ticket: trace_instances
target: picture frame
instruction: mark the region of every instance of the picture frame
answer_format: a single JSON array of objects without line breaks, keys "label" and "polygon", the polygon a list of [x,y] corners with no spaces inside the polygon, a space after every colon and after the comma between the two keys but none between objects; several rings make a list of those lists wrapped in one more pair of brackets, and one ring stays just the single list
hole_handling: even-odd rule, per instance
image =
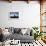
[{"label": "picture frame", "polygon": [[19,18],[19,12],[10,12],[10,18]]}]

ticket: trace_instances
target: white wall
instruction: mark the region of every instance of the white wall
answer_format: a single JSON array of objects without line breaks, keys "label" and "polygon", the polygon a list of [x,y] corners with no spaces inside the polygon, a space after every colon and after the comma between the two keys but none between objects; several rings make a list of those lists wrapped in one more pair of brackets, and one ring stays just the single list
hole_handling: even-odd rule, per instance
[{"label": "white wall", "polygon": [[[40,26],[40,4],[39,3],[34,1],[35,2],[30,2],[28,5],[27,3],[23,1],[22,3],[22,1],[16,2],[18,1],[14,2],[14,0],[12,3],[4,2],[0,2],[0,27],[12,27],[10,26],[15,27],[23,27],[21,28],[26,27],[39,26]],[[19,12],[19,19],[10,19],[9,16],[9,12],[17,12],[15,11]]]}]

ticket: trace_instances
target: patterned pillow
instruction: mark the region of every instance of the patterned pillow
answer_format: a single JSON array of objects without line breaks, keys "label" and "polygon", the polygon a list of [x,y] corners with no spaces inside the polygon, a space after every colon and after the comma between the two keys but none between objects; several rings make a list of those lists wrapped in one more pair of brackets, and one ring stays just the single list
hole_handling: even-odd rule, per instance
[{"label": "patterned pillow", "polygon": [[12,33],[13,35],[14,33],[14,27],[9,27],[8,32]]},{"label": "patterned pillow", "polygon": [[19,28],[14,28],[14,33],[20,33],[21,29]]}]

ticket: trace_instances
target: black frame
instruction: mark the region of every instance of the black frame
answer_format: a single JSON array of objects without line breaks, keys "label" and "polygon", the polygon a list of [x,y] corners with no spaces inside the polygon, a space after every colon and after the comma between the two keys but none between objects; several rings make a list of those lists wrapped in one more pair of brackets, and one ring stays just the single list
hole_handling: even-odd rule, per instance
[{"label": "black frame", "polygon": [[10,12],[10,18],[19,18],[19,12]]}]

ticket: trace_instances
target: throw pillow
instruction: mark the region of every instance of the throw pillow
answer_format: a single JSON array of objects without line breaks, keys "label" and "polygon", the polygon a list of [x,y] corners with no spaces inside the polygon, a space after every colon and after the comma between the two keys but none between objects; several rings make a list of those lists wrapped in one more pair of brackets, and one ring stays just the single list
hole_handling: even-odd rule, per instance
[{"label": "throw pillow", "polygon": [[23,35],[27,32],[27,28],[23,28],[22,27],[21,32]]},{"label": "throw pillow", "polygon": [[20,33],[21,29],[19,28],[15,28],[14,31],[14,33]]},{"label": "throw pillow", "polygon": [[9,33],[14,34],[14,27],[9,27],[8,32],[11,32]]}]

